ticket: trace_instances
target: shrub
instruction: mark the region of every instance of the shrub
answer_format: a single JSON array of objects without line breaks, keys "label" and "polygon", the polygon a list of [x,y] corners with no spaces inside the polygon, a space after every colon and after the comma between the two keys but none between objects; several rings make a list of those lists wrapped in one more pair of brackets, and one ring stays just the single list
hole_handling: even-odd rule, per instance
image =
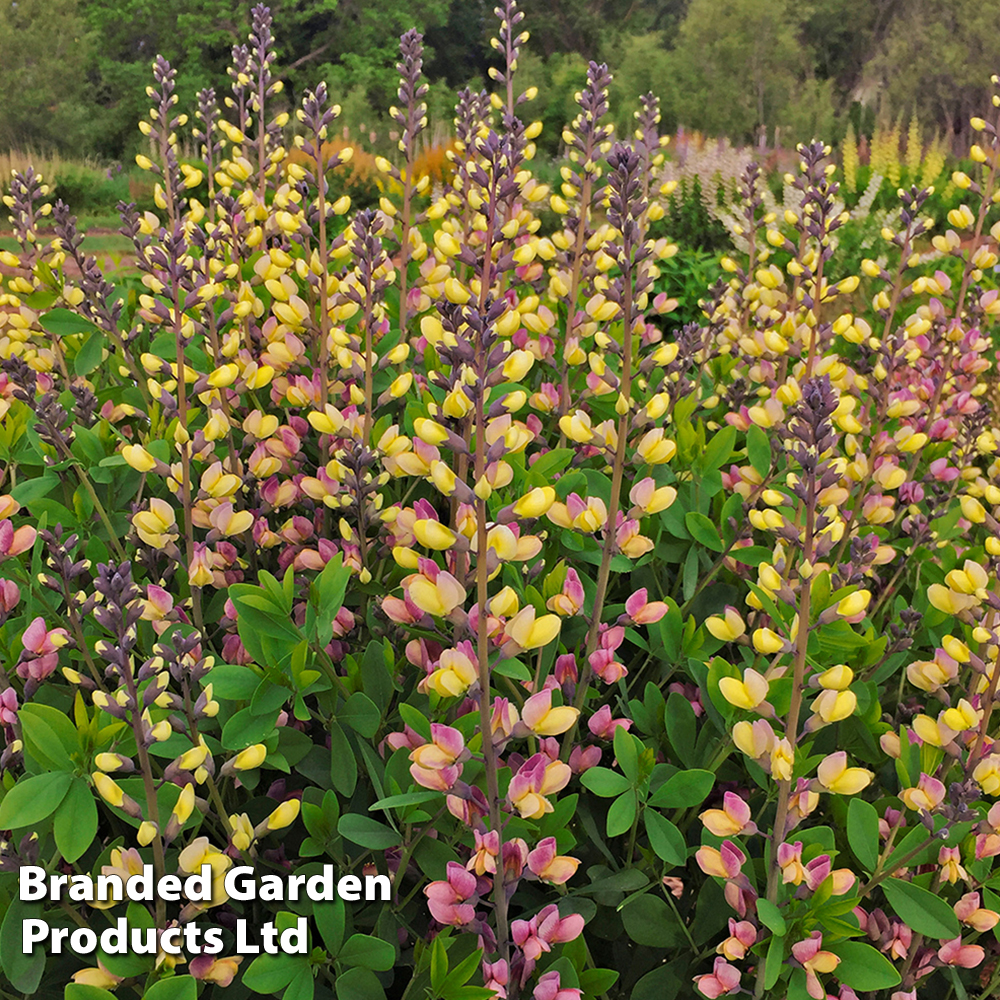
[{"label": "shrub", "polygon": [[[54,205],[55,240],[38,231],[46,200],[36,172],[18,173],[7,200],[22,252],[4,254],[0,524],[3,766],[1,963],[10,991],[47,996],[141,995],[194,998],[198,988],[308,998],[668,997],[736,994],[776,997],[996,995],[1000,758],[995,752],[1000,475],[991,376],[997,293],[981,283],[994,264],[997,121],[973,120],[987,157],[963,183],[969,200],[932,241],[956,274],[909,264],[926,231],[924,190],[903,191],[892,270],[866,257],[859,275],[844,272],[830,238],[848,225],[822,143],[799,148],[800,212],[766,214],[759,168],[744,169],[738,194],[747,251],[723,258],[726,280],[675,302],[665,268],[677,247],[648,233],[661,219],[653,170],[662,154],[656,99],[645,97],[631,141],[611,143],[605,66],[590,64],[556,194],[531,175],[535,126],[521,123],[528,96],[514,72],[523,36],[514,0],[503,2],[497,94],[461,94],[450,185],[426,206],[413,166],[424,124],[420,35],[402,36],[397,163],[379,157],[380,209],[348,213],[326,178],[351,156],[328,146],[337,115],[322,84],[301,101],[295,160],[282,114],[272,115],[270,14],[255,7],[249,48],[235,50],[231,121],[205,91],[193,116],[204,165],[179,163],[173,69],[158,59],[147,121],[156,211],[122,207],[143,285],[114,288],[84,255],[70,210]],[[139,931],[217,930],[223,951],[171,953],[83,956],[43,946],[22,955],[16,929],[37,915],[66,930],[106,919],[81,901],[21,902],[13,872],[36,861],[58,875],[128,872],[147,862],[158,876],[210,868],[218,884],[210,900],[119,904],[105,913]],[[387,902],[240,900],[223,877],[239,863],[263,874],[386,876]],[[305,955],[235,955],[237,922],[291,929],[302,916],[310,933]],[[534,211],[547,203],[559,225],[543,232]]]}]

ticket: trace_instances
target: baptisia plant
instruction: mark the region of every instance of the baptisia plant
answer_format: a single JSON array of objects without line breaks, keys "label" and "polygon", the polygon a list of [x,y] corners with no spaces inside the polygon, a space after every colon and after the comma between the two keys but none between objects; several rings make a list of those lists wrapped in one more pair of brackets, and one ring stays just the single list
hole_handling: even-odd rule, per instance
[{"label": "baptisia plant", "polygon": [[[330,141],[339,110],[323,84],[291,101],[277,72],[271,13],[256,6],[249,41],[234,48],[228,90],[203,89],[190,121],[178,106],[173,68],[157,59],[139,166],[153,174],[156,212],[120,206],[136,271],[104,277],[69,213],[34,171],[14,177],[7,203],[21,252],[4,252],[0,313],[0,638],[7,665],[0,683],[3,940],[36,911],[16,898],[15,871],[30,863],[67,875],[212,872],[211,898],[136,902],[46,901],[44,918],[69,928],[117,918],[153,934],[156,954],[0,954],[11,991],[58,995],[69,981],[105,993],[186,997],[231,986],[288,1000],[429,995],[450,1000],[753,995],[757,997],[992,996],[997,987],[1000,754],[994,754],[1000,519],[992,349],[997,123],[975,118],[977,176],[955,176],[970,200],[931,238],[924,190],[908,189],[879,259],[845,274],[832,237],[848,225],[828,146],[801,146],[795,212],[767,214],[760,168],[745,169],[739,203],[744,244],[683,326],[659,265],[677,251],[662,229],[664,189],[652,183],[668,152],[655,95],[641,95],[633,134],[616,138],[608,122],[608,67],[590,63],[553,191],[535,174],[534,88],[519,79],[524,14],[509,0],[498,6],[493,91],[460,93],[444,186],[417,171],[428,121],[420,34],[401,38],[395,150],[379,150],[379,206],[355,213],[340,183],[355,147]],[[384,875],[391,900],[229,899],[224,878],[238,864],[260,875]],[[237,921],[288,929],[306,917],[310,936],[303,954],[236,954]],[[165,933],[197,925],[221,930],[223,951],[164,948]],[[180,155],[188,133],[200,150],[197,164]]]}]

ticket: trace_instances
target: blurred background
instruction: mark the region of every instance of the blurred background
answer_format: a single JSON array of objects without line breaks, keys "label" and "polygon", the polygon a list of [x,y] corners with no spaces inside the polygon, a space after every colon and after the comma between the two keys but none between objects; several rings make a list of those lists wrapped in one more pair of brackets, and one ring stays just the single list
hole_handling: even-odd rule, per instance
[{"label": "blurred background", "polygon": [[[900,182],[946,182],[972,137],[968,118],[989,108],[989,77],[1000,69],[997,3],[978,0],[522,0],[530,40],[518,71],[521,85],[540,88],[524,116],[544,121],[535,171],[559,183],[554,160],[561,154],[561,126],[573,117],[589,58],[607,62],[614,71],[610,111],[619,132],[628,131],[638,96],[650,89],[662,99],[662,131],[674,134],[666,168],[685,183],[673,202],[673,230],[681,240],[710,249],[728,245],[716,205],[751,154],[770,169],[778,199],[782,172],[797,141],[818,137],[832,144],[851,178],[844,195],[849,205],[864,198],[871,172],[888,179],[892,194]],[[0,0],[0,189],[13,168],[34,162],[72,209],[94,224],[116,225],[114,207],[120,199],[149,203],[152,181],[134,165],[146,145],[135,124],[146,112],[151,59],[161,53],[177,68],[182,110],[193,110],[196,91],[208,85],[225,94],[231,48],[247,39],[251,0]],[[497,23],[490,0],[271,0],[278,57],[276,71],[287,84],[283,97],[294,108],[305,89],[324,79],[342,108],[338,138],[369,154],[394,155],[395,137],[386,112],[395,99],[398,35],[413,25],[425,33],[430,128],[424,134],[427,172],[444,174],[456,90],[489,87],[490,39]],[[377,201],[378,185],[362,154],[343,183],[358,205]],[[198,148],[182,136],[182,148],[194,159]],[[942,213],[951,206],[953,190],[939,200]],[[871,197],[877,210],[882,186]]]}]

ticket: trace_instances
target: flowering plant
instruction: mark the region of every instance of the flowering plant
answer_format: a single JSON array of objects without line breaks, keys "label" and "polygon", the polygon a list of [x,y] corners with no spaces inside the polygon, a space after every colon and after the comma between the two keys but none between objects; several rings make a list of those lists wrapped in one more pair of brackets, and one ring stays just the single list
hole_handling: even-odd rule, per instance
[{"label": "flowering plant", "polygon": [[[989,333],[1000,302],[979,283],[997,259],[985,238],[996,198],[997,123],[978,119],[981,174],[934,247],[955,258],[960,280],[915,267],[925,190],[903,191],[893,273],[867,259],[860,275],[840,273],[832,234],[849,223],[822,143],[800,148],[799,211],[768,219],[753,164],[740,179],[746,255],[722,261],[728,278],[706,291],[701,323],[675,324],[660,265],[676,248],[647,234],[662,212],[649,185],[662,150],[655,97],[642,97],[634,136],[616,142],[607,120],[607,67],[590,64],[556,193],[531,176],[538,125],[523,120],[533,95],[516,77],[524,14],[507,0],[498,9],[496,92],[460,95],[449,183],[438,197],[412,168],[426,120],[419,34],[401,38],[398,162],[377,161],[388,182],[378,208],[350,214],[349,198],[330,199],[327,175],[353,155],[325,141],[338,112],[322,85],[284,111],[267,8],[255,7],[249,44],[234,48],[231,95],[203,91],[191,124],[204,164],[181,164],[173,69],[157,60],[147,121],[157,212],[121,209],[143,279],[141,293],[115,288],[82,252],[74,220],[33,171],[15,176],[8,202],[23,251],[0,256],[8,275],[0,305],[2,504],[0,519],[3,767],[1,966],[13,991],[56,995],[185,997],[227,986],[294,1000],[429,996],[446,999],[691,996],[813,997],[994,995],[997,984],[1000,753],[994,753],[1000,492]],[[212,872],[211,898],[117,905],[18,899],[15,871],[39,863],[52,875]],[[307,880],[328,865],[390,886],[387,900],[236,899],[225,876],[235,866]],[[154,939],[149,953],[20,952],[20,926],[38,915],[67,932],[121,916]],[[237,921],[288,927],[309,918],[303,954],[235,954]],[[170,933],[198,925],[221,930],[223,951],[167,948]],[[535,213],[546,205],[562,222],[544,234]]]}]

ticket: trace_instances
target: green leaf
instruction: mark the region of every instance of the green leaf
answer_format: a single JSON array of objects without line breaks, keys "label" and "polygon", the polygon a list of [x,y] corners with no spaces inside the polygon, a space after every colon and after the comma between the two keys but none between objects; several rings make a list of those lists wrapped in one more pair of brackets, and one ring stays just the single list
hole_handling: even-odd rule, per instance
[{"label": "green leaf", "polygon": [[620,795],[630,787],[630,783],[626,777],[608,768],[597,766],[587,769],[581,776],[581,783],[589,790],[601,797],[609,798]]},{"label": "green leaf", "polygon": [[298,956],[264,954],[254,959],[243,973],[242,982],[247,989],[260,994],[272,994],[284,989],[297,974],[303,963],[304,959]]},{"label": "green leaf", "polygon": [[399,808],[425,803],[440,798],[443,792],[429,790],[416,790],[394,795],[381,799],[369,806],[369,811],[384,810]]},{"label": "green leaf", "polygon": [[55,813],[54,834],[57,847],[67,862],[73,863],[81,857],[96,837],[98,825],[98,813],[93,793],[85,780],[78,776],[73,778],[67,793]]},{"label": "green leaf", "polygon": [[15,896],[8,905],[0,931],[0,963],[10,983],[17,992],[30,995],[35,993],[45,969],[46,954],[43,944],[35,945],[30,956],[22,953],[23,924],[28,919],[43,919],[43,904],[23,902]]},{"label": "green leaf", "polygon": [[273,733],[279,712],[275,710],[266,715],[255,715],[249,706],[235,713],[224,725],[221,737],[222,745],[229,750],[240,750],[263,741]]},{"label": "green leaf", "polygon": [[337,975],[335,985],[337,1000],[384,1000],[385,994],[380,982],[371,970],[359,967],[355,967]]},{"label": "green leaf", "polygon": [[103,359],[103,354],[105,346],[105,338],[101,331],[95,330],[87,336],[76,355],[73,362],[75,375],[86,376],[99,367]]},{"label": "green leaf", "polygon": [[362,815],[349,813],[342,816],[338,823],[338,833],[346,839],[367,848],[374,850],[382,850],[398,845],[400,841],[400,835],[387,826],[369,817]]},{"label": "green leaf", "polygon": [[849,844],[856,857],[869,872],[873,871],[877,864],[879,852],[879,839],[878,814],[873,805],[854,795],[849,804],[847,818],[847,835]]},{"label": "green leaf", "polygon": [[951,906],[944,899],[917,885],[895,878],[889,878],[882,886],[885,895],[898,916],[908,924],[914,931],[936,939],[953,939],[961,933],[958,920]]},{"label": "green leaf", "polygon": [[109,991],[98,987],[82,984],[71,983],[66,985],[64,992],[64,1000],[116,1000],[115,995]]},{"label": "green leaf", "polygon": [[888,959],[872,946],[862,942],[847,941],[830,945],[830,950],[841,957],[841,961],[836,970],[837,980],[857,991],[878,991],[890,989],[901,982],[901,976]]},{"label": "green leaf", "polygon": [[724,547],[723,543],[716,526],[707,516],[698,512],[690,511],[685,516],[685,524],[692,537],[701,544],[715,552],[722,552]]},{"label": "green leaf", "polygon": [[60,481],[58,475],[48,469],[43,475],[27,478],[20,482],[10,491],[10,495],[23,506],[29,506],[34,502],[48,496],[50,492],[57,487]]},{"label": "green leaf", "polygon": [[312,969],[308,965],[304,965],[299,970],[283,994],[283,1000],[312,1000],[315,993],[315,982]]},{"label": "green leaf", "polygon": [[627,934],[636,944],[660,949],[673,947],[679,945],[684,937],[676,915],[662,898],[646,892],[630,900],[621,910],[621,916]]},{"label": "green leaf", "polygon": [[629,734],[624,726],[616,726],[614,733],[613,743],[615,758],[623,773],[630,782],[635,783],[638,779],[638,752],[642,745],[636,746],[637,740]]},{"label": "green leaf", "polygon": [[364,934],[353,934],[344,944],[338,956],[338,960],[350,966],[357,966],[376,971],[387,971],[393,968],[395,960],[395,949],[391,944],[376,937]]},{"label": "green leaf", "polygon": [[776,905],[765,898],[761,897],[757,901],[757,913],[760,920],[774,935],[781,937],[786,934],[787,928],[785,920],[780,910]]},{"label": "green leaf", "polygon": [[719,469],[727,462],[732,454],[738,433],[734,426],[729,425],[715,433],[706,446],[699,458],[700,468],[704,471]]},{"label": "green leaf", "polygon": [[343,555],[339,554],[328,563],[310,587],[311,596],[315,592],[317,611],[317,636],[320,647],[324,647],[329,643],[332,636],[334,618],[342,606],[351,572],[349,568],[343,566]]},{"label": "green leaf", "polygon": [[575,454],[575,450],[568,448],[556,448],[538,457],[531,466],[528,473],[529,485],[534,486],[549,486],[555,474],[562,471],[572,460]]},{"label": "green leaf", "polygon": [[710,793],[714,785],[715,776],[713,772],[701,769],[692,769],[677,772],[659,787],[649,801],[649,805],[668,808],[684,808],[700,805]]},{"label": "green leaf", "polygon": [[346,797],[353,795],[357,782],[358,775],[356,758],[352,747],[339,723],[333,721],[330,725],[331,747],[331,780],[336,790]]},{"label": "green leaf", "polygon": [[188,975],[177,975],[157,982],[143,993],[143,1000],[197,1000],[197,984],[194,978]]},{"label": "green leaf", "polygon": [[531,672],[526,665],[519,660],[510,658],[499,661],[492,669],[490,673],[497,675],[523,681],[530,680],[532,676]]},{"label": "green leaf", "polygon": [[658,857],[674,866],[683,866],[687,859],[687,846],[683,836],[675,825],[653,809],[647,808],[644,814],[645,827],[651,846]]},{"label": "green leaf", "polygon": [[17,829],[36,825],[53,814],[58,808],[68,792],[73,776],[65,771],[47,773],[22,779],[9,791],[0,804],[0,829]]},{"label": "green leaf", "polygon": [[752,425],[747,432],[747,454],[751,467],[762,476],[766,475],[770,469],[772,458],[770,443],[766,432],[757,425]]},{"label": "green leaf", "polygon": [[619,973],[615,970],[599,968],[582,970],[579,975],[580,987],[586,994],[596,996],[607,993],[619,978]]},{"label": "green leaf", "polygon": [[327,951],[332,957],[336,957],[342,945],[346,916],[346,909],[344,901],[337,895],[332,901],[316,903],[313,908],[313,915]]},{"label": "green leaf", "polygon": [[765,961],[764,985],[766,989],[772,989],[780,977],[784,958],[785,941],[782,937],[772,936],[768,948]]},{"label": "green leaf", "polygon": [[664,720],[665,728],[671,744],[677,755],[685,766],[692,766],[694,762],[694,751],[696,744],[696,717],[689,701],[677,691],[672,691],[668,697],[664,712]]},{"label": "green leaf", "polygon": [[606,826],[608,837],[619,836],[630,829],[635,819],[637,808],[637,797],[634,789],[630,788],[613,802],[608,812]]},{"label": "green leaf", "polygon": [[261,679],[260,674],[248,666],[222,664],[213,668],[205,678],[205,683],[213,683],[213,696],[235,701],[249,701],[253,696]]},{"label": "green leaf", "polygon": [[79,736],[73,723],[65,714],[50,706],[29,702],[20,709],[19,715],[26,752],[49,771],[72,771],[74,766],[70,756],[70,752],[79,752]]},{"label": "green leaf", "polygon": [[337,713],[338,720],[348,725],[365,738],[372,738],[378,730],[381,719],[381,713],[373,701],[364,692],[355,692],[348,698],[346,703]]},{"label": "green leaf", "polygon": [[97,331],[95,325],[68,309],[61,308],[52,310],[39,317],[39,322],[43,329],[59,337],[71,336],[77,334]]}]

